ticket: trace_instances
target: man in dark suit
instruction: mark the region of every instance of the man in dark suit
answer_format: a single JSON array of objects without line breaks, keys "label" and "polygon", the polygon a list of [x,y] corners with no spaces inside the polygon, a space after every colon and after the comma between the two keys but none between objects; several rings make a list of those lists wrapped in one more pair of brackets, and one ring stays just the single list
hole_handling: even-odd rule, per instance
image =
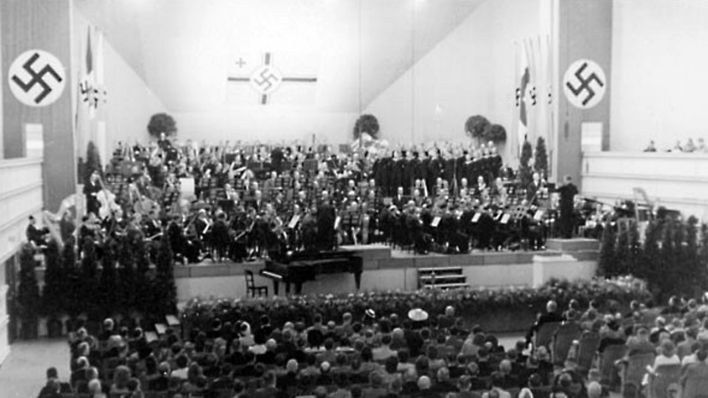
[{"label": "man in dark suit", "polygon": [[537,201],[540,195],[540,192],[543,186],[539,173],[534,172],[532,176],[532,180],[530,184],[526,188],[526,198],[529,202],[531,204],[537,205]]},{"label": "man in dark suit", "polygon": [[317,211],[317,242],[318,240],[320,250],[332,250],[334,247],[334,224],[336,216],[334,207],[331,205],[328,193],[325,190],[322,194],[322,202]]},{"label": "man in dark suit", "polygon": [[573,233],[575,220],[574,209],[574,199],[578,192],[577,187],[573,184],[570,176],[565,176],[564,181],[564,185],[559,188],[558,189],[560,196],[560,219],[559,221],[562,239],[570,239]]},{"label": "man in dark suit", "polygon": [[33,216],[29,216],[29,224],[26,230],[26,236],[29,242],[33,243],[37,246],[44,246],[46,242],[45,241],[46,236],[49,232],[48,228],[38,228],[36,225],[36,221]]}]

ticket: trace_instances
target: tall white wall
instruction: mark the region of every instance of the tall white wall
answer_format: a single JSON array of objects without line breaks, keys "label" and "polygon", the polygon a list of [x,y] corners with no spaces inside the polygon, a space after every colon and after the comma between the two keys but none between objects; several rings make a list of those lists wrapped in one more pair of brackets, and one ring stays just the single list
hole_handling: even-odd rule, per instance
[{"label": "tall white wall", "polygon": [[424,142],[436,140],[449,140],[456,141],[465,139],[464,124],[468,116],[480,114],[505,127],[510,136],[514,110],[515,66],[515,43],[529,37],[537,37],[549,27],[542,23],[541,12],[544,0],[492,0],[480,5],[467,19],[366,107],[366,111],[377,116],[384,136],[394,143]]},{"label": "tall white wall", "polygon": [[653,139],[659,148],[670,147],[678,140],[685,142],[687,138],[708,137],[708,130],[705,126],[708,84],[708,55],[706,44],[708,40],[708,2],[704,0],[615,0],[613,4],[613,29],[611,125],[610,143],[612,151],[640,151]]},{"label": "tall white wall", "polygon": [[277,142],[298,140],[309,143],[315,133],[317,141],[335,145],[351,141],[351,133],[357,115],[353,113],[324,112],[316,110],[302,109],[285,110],[278,108],[271,109],[235,110],[230,111],[222,110],[173,114],[178,126],[178,136],[180,140],[189,139],[201,142],[214,143],[229,140],[233,142],[238,140],[250,142]]},{"label": "tall white wall", "polygon": [[[106,125],[105,148],[100,148],[104,161],[119,140],[131,142],[137,141],[146,142],[148,138],[147,125],[152,114],[167,111],[161,99],[157,97],[146,83],[112,46],[110,36],[104,35],[103,55],[104,59],[104,82],[107,92],[107,102],[103,105],[105,109],[105,121]],[[81,12],[74,10],[72,20],[74,36],[73,59],[82,62],[86,56],[80,52],[85,51],[79,43],[85,39],[89,21]],[[78,82],[81,68],[75,63],[74,72],[74,81]],[[73,103],[76,103],[76,87],[72,87],[74,96]],[[85,154],[86,148],[78,148],[79,154]]]},{"label": "tall white wall", "polygon": [[[3,127],[3,106],[0,106],[0,159],[4,159],[4,140],[3,136],[4,132]],[[0,104],[2,104],[3,103],[2,90],[0,90]],[[2,30],[0,27],[0,45],[2,42]],[[2,63],[2,55],[0,50],[0,66]],[[0,24],[2,23],[0,20]]]},{"label": "tall white wall", "polygon": [[147,125],[150,118],[153,114],[166,111],[164,104],[151,90],[146,84],[115,50],[107,38],[105,48],[105,74],[106,86],[109,91],[106,117],[107,145],[112,148],[114,143],[120,140],[125,141],[132,141],[139,140],[144,143],[148,137]]}]

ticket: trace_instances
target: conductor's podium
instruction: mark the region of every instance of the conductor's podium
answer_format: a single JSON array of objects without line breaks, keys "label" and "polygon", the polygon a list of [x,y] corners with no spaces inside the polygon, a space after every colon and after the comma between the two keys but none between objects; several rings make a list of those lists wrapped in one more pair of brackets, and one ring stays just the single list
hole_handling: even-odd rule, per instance
[{"label": "conductor's podium", "polygon": [[360,287],[361,275],[363,268],[363,259],[350,250],[341,249],[331,251],[315,252],[297,252],[277,260],[270,259],[265,262],[265,268],[260,271],[260,275],[273,280],[273,291],[277,296],[279,289],[279,282],[285,283],[285,291],[289,295],[291,283],[295,286],[294,294],[301,294],[303,282],[314,281],[319,274],[344,273],[348,272],[354,274],[357,291]]}]

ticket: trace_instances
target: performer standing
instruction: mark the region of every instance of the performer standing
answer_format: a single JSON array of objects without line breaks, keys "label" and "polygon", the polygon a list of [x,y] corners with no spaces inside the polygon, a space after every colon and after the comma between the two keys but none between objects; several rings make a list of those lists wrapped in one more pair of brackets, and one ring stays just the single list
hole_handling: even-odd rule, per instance
[{"label": "performer standing", "polygon": [[325,251],[331,250],[335,247],[334,232],[334,226],[336,215],[334,206],[331,205],[327,191],[323,191],[321,204],[317,209],[317,239],[320,250]]},{"label": "performer standing", "polygon": [[564,185],[558,188],[560,196],[560,225],[561,237],[565,239],[571,239],[574,226],[574,199],[578,192],[577,187],[573,184],[570,176],[564,176]]},{"label": "performer standing", "polygon": [[98,199],[98,194],[103,188],[100,181],[100,176],[98,170],[94,170],[91,174],[89,180],[85,185],[83,191],[86,197],[86,209],[87,213],[93,213],[98,216],[100,207],[101,205]]}]

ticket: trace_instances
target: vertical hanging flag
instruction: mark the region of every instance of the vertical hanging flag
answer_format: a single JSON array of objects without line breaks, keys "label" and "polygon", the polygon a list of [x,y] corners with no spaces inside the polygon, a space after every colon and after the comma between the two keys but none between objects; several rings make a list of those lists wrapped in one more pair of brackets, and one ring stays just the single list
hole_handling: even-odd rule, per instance
[{"label": "vertical hanging flag", "polygon": [[107,95],[105,87],[104,70],[104,37],[102,32],[97,28],[94,29],[94,39],[95,45],[93,54],[94,58],[94,74],[95,84],[93,91],[92,105],[94,112],[94,119],[91,128],[92,133],[91,135],[97,146],[102,159],[107,162],[108,158],[109,150],[106,134],[106,109],[105,105]]},{"label": "vertical hanging flag", "polygon": [[89,101],[94,84],[93,79],[93,52],[91,42],[91,26],[87,26],[87,31],[86,40],[80,44],[81,52],[79,67],[79,74],[78,79],[79,83],[76,107],[75,108],[75,140],[76,146],[75,151],[77,156],[84,157],[86,148],[90,139],[90,121],[93,117],[93,112],[90,108]]},{"label": "vertical hanging flag", "polygon": [[520,145],[517,141],[519,125],[519,110],[521,98],[519,82],[520,82],[519,59],[520,59],[518,42],[514,42],[514,62],[512,66],[514,75],[513,82],[512,80],[514,95],[514,109],[512,112],[512,119],[510,124],[511,128],[511,132],[509,138],[509,144],[510,154],[517,156],[517,161],[520,154]]},{"label": "vertical hanging flag", "polygon": [[553,155],[555,144],[555,136],[554,103],[553,92],[554,70],[551,36],[547,35],[545,40],[546,44],[546,63],[545,67],[546,77],[546,113],[547,135],[546,145],[547,147],[549,162],[548,161],[549,169],[548,167],[549,178],[553,173]]},{"label": "vertical hanging flag", "polygon": [[528,125],[527,92],[530,86],[530,74],[528,60],[524,44],[520,46],[519,61],[519,85],[517,89],[518,107],[518,127],[517,131],[518,147],[518,154],[520,155],[523,144],[525,141],[528,134]]},{"label": "vertical hanging flag", "polygon": [[525,94],[527,109],[526,107],[527,121],[527,131],[526,140],[530,141],[533,144],[539,131],[537,87],[538,83],[538,68],[536,50],[533,38],[527,38],[524,42],[525,46],[526,62],[529,72],[529,80]]}]

